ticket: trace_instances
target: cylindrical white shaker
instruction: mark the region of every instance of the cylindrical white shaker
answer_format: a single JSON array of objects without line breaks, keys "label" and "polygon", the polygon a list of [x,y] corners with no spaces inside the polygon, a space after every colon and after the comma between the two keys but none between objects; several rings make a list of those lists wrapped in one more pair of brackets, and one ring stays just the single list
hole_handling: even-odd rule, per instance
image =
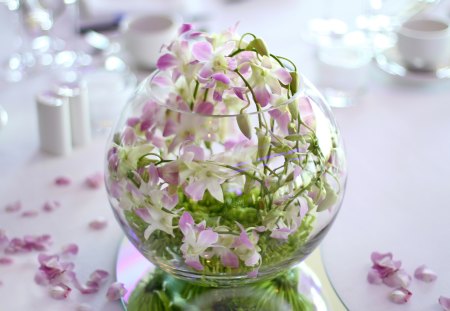
[{"label": "cylindrical white shaker", "polygon": [[37,95],[36,98],[38,117],[39,134],[41,150],[56,155],[67,155],[72,151],[71,130],[69,105],[66,99],[62,98],[51,92],[47,91]]},{"label": "cylindrical white shaker", "polygon": [[71,124],[72,142],[73,146],[82,146],[88,144],[91,140],[91,132],[90,113],[88,96],[87,85],[83,82],[77,82],[58,86],[57,94],[68,99],[70,111]]}]

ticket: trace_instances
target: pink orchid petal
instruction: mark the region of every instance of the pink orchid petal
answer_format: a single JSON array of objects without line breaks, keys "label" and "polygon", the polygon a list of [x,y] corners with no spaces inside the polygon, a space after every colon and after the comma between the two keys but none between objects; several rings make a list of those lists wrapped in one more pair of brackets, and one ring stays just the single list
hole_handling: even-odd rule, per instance
[{"label": "pink orchid petal", "polygon": [[77,255],[79,250],[79,249],[78,245],[74,244],[73,242],[62,247],[62,250],[61,255],[65,256],[70,255]]},{"label": "pink orchid petal", "polygon": [[69,295],[71,291],[71,288],[64,284],[60,284],[50,288],[49,293],[51,297],[57,300],[61,300],[66,299]]},{"label": "pink orchid petal", "polygon": [[441,306],[442,307],[444,311],[450,311],[450,298],[442,296],[440,296],[438,301]]},{"label": "pink orchid petal", "polygon": [[28,211],[23,211],[20,216],[24,218],[32,218],[38,216],[38,211],[34,210],[26,210]]},{"label": "pink orchid petal", "polygon": [[205,182],[201,181],[194,181],[185,187],[185,192],[192,200],[197,201],[201,200],[203,198],[206,187],[207,186]]},{"label": "pink orchid petal", "polygon": [[106,296],[109,301],[113,301],[121,299],[127,292],[126,288],[125,288],[123,283],[118,282],[114,282],[108,288]]},{"label": "pink orchid petal", "polygon": [[178,126],[177,125],[175,121],[171,119],[168,119],[165,124],[162,135],[165,137],[175,134]]},{"label": "pink orchid petal", "polygon": [[189,256],[185,261],[186,264],[191,267],[197,270],[202,271],[204,268],[202,264],[200,262],[198,256],[194,257],[195,256]]},{"label": "pink orchid petal", "polygon": [[164,205],[166,209],[171,210],[178,204],[179,200],[178,194],[176,192],[173,194],[164,194],[163,198],[162,199],[163,207]]},{"label": "pink orchid petal", "polygon": [[5,206],[5,211],[9,213],[17,212],[22,209],[22,205],[20,201],[16,201],[16,202],[11,203]]},{"label": "pink orchid petal", "polygon": [[133,128],[129,127],[127,127],[124,131],[122,135],[122,141],[124,145],[129,146],[133,145],[136,142],[137,138],[136,134]]},{"label": "pink orchid petal", "polygon": [[[236,59],[231,57],[227,57],[227,69],[231,71],[234,71],[237,67],[237,61]],[[242,74],[245,74],[245,72],[241,70],[240,70]]]},{"label": "pink orchid petal", "polygon": [[208,42],[205,41],[201,42],[197,42],[193,44],[192,49],[192,53],[195,59],[199,60],[200,61],[208,61],[212,56],[212,45]]},{"label": "pink orchid petal", "polygon": [[400,269],[396,271],[383,278],[383,283],[390,287],[400,287],[405,288],[409,287],[410,284],[412,279],[410,275],[404,270]]},{"label": "pink orchid petal", "polygon": [[206,230],[201,231],[198,237],[197,243],[199,247],[205,248],[208,247],[217,242],[219,236],[218,233],[217,233],[210,229],[206,229]]},{"label": "pink orchid petal", "polygon": [[271,95],[265,86],[260,87],[260,86],[254,88],[254,91],[257,102],[262,106],[260,107],[264,107],[270,102],[271,96]]},{"label": "pink orchid petal", "polygon": [[286,85],[290,84],[292,78],[288,71],[287,70],[283,68],[278,68],[280,69],[275,70],[274,74],[280,82]]},{"label": "pink orchid petal", "polygon": [[245,260],[245,265],[250,267],[255,265],[259,262],[260,258],[261,258],[259,253],[258,252],[254,252],[250,257]]},{"label": "pink orchid petal", "polygon": [[162,76],[157,76],[153,78],[152,81],[153,84],[162,87],[166,87],[171,85],[172,83],[170,79],[166,77]]},{"label": "pink orchid petal", "polygon": [[176,66],[177,62],[177,58],[174,55],[167,53],[158,58],[156,66],[160,70],[166,70],[175,66]]},{"label": "pink orchid petal", "polygon": [[408,290],[404,288],[397,288],[390,294],[389,299],[393,302],[397,304],[403,304],[408,302],[412,295],[412,293]]},{"label": "pink orchid petal", "polygon": [[158,167],[158,172],[160,177],[166,182],[171,185],[178,185],[179,183],[179,168],[177,163],[176,162],[172,162],[170,163],[165,165],[161,167]]},{"label": "pink orchid petal", "polygon": [[184,23],[186,24],[182,24],[181,27],[180,27],[178,32],[180,35],[185,33],[193,29],[193,25],[192,24]]},{"label": "pink orchid petal", "polygon": [[421,265],[415,270],[414,275],[416,279],[429,283],[435,281],[437,278],[437,274],[426,266],[425,265]]},{"label": "pink orchid petal", "polygon": [[226,74],[222,73],[215,73],[210,77],[216,81],[218,81],[227,85],[230,84],[231,80],[230,79]]},{"label": "pink orchid petal", "polygon": [[57,201],[46,201],[42,207],[42,210],[46,212],[51,212],[60,207],[60,203]]},{"label": "pink orchid petal", "polygon": [[71,180],[67,177],[63,176],[59,176],[61,177],[57,177],[54,182],[55,182],[56,185],[61,186],[66,186],[71,184]]},{"label": "pink orchid petal", "polygon": [[373,269],[371,269],[368,274],[367,277],[367,281],[371,284],[380,284],[384,281],[383,280],[379,274],[377,270]]},{"label": "pink orchid petal", "polygon": [[188,212],[184,212],[180,218],[179,223],[179,227],[183,234],[186,235],[189,229],[193,227],[195,223],[190,213]]},{"label": "pink orchid petal", "polygon": [[208,102],[202,102],[196,106],[194,111],[197,113],[205,115],[210,115],[213,113],[214,109],[214,107],[212,103]]},{"label": "pink orchid petal", "polygon": [[184,154],[189,152],[194,154],[193,160],[198,161],[204,161],[205,159],[205,154],[203,148],[199,146],[193,145],[186,145],[188,146],[184,146],[183,149]]},{"label": "pink orchid petal", "polygon": [[235,268],[239,268],[239,260],[236,254],[229,250],[225,251],[220,257],[221,263],[226,267]]},{"label": "pink orchid petal", "polygon": [[259,268],[255,269],[248,273],[247,276],[251,278],[256,278],[258,276]]},{"label": "pink orchid petal", "polygon": [[140,118],[136,117],[130,117],[127,121],[126,123],[128,125],[126,126],[133,127],[140,123]]},{"label": "pink orchid petal", "polygon": [[85,179],[85,183],[88,188],[94,189],[98,189],[103,186],[104,175],[100,171],[89,176]]},{"label": "pink orchid petal", "polygon": [[94,220],[93,220],[89,223],[89,227],[94,230],[100,230],[104,229],[107,225],[108,223],[106,219],[104,218],[99,218]]},{"label": "pink orchid petal", "polygon": [[245,245],[248,248],[253,248],[254,246],[249,239],[247,232],[246,233],[245,229],[241,228],[241,232],[239,238],[236,238],[235,242],[237,245],[237,246],[241,245]]},{"label": "pink orchid petal", "polygon": [[271,234],[270,237],[277,239],[287,240],[291,231],[289,228],[282,228],[278,229],[274,229]]},{"label": "pink orchid petal", "polygon": [[9,257],[0,257],[0,265],[11,265],[13,263],[13,259]]}]

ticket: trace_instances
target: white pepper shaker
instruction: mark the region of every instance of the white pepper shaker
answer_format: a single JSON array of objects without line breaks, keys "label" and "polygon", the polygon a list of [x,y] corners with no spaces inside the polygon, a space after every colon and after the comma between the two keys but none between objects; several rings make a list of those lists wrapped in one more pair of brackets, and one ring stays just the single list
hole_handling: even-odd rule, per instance
[{"label": "white pepper shaker", "polygon": [[71,128],[69,107],[67,99],[59,97],[58,95],[52,92],[47,91],[37,95],[36,98],[38,117],[39,134],[41,150],[56,155],[68,155],[72,150]]},{"label": "white pepper shaker", "polygon": [[62,97],[67,98],[69,104],[71,124],[72,142],[73,146],[82,146],[88,144],[91,140],[91,130],[88,95],[86,82],[80,81],[78,82],[63,84],[59,85],[57,89],[57,94]]}]

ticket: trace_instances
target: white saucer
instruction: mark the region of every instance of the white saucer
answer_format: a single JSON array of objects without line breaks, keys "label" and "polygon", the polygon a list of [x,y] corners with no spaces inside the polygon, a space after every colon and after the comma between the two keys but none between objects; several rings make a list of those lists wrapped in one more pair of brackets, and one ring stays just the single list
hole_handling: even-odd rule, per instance
[{"label": "white saucer", "polygon": [[433,81],[450,79],[450,58],[448,63],[441,66],[433,71],[429,71],[415,70],[407,67],[402,60],[396,47],[393,47],[386,50],[375,57],[375,60],[379,68],[385,72],[391,75],[406,79],[407,80],[418,82],[433,82]]}]

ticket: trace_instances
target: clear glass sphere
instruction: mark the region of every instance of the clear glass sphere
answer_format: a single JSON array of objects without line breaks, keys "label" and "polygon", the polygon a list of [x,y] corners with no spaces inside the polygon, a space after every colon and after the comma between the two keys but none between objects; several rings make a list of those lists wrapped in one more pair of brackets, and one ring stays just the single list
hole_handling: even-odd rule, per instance
[{"label": "clear glass sphere", "polygon": [[110,202],[115,215],[126,235],[141,253],[153,263],[172,275],[210,286],[235,286],[274,276],[304,259],[322,240],[339,211],[345,189],[346,167],[342,141],[332,113],[317,90],[303,77],[299,76],[299,86],[295,93],[286,101],[264,107],[253,105],[244,111],[239,109],[232,110],[210,105],[186,107],[164,82],[167,77],[164,72],[157,71],[141,83],[135,95],[127,105],[114,129],[107,147],[106,182]]}]

